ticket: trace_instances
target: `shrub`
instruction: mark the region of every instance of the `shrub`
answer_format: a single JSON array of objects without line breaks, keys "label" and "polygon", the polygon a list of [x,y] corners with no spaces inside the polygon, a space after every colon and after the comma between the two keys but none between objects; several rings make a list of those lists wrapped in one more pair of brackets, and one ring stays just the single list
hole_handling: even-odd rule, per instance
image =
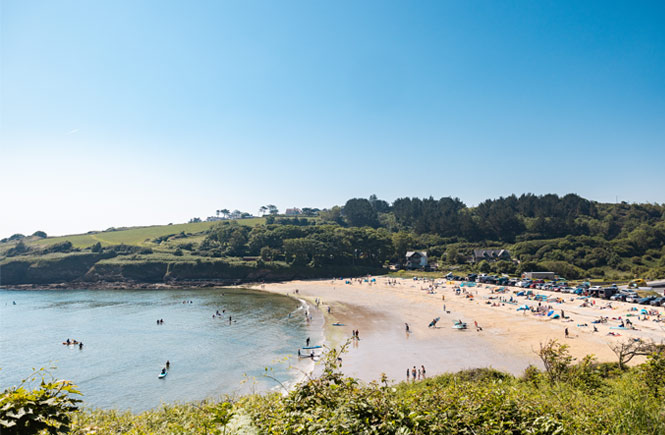
[{"label": "shrub", "polygon": [[[0,397],[0,432],[4,435],[19,435],[36,434],[45,431],[50,434],[65,433],[69,432],[72,411],[78,410],[77,403],[82,401],[70,397],[75,394],[81,394],[75,385],[63,380],[57,381],[53,379],[47,380],[48,374],[43,368],[32,374],[18,386],[6,389]],[[26,385],[38,379],[41,381],[38,388],[31,390],[27,389]]]}]

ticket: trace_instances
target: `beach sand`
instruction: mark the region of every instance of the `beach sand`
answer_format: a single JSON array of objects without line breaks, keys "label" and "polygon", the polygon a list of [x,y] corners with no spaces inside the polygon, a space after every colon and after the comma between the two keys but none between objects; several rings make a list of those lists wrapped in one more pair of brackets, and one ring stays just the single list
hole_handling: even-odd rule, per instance
[{"label": "beach sand", "polygon": [[[665,327],[652,316],[647,320],[637,320],[637,312],[630,309],[654,308],[612,301],[612,308],[603,308],[609,301],[595,298],[593,307],[580,307],[583,301],[574,295],[534,290],[535,294],[544,294],[565,299],[562,303],[543,302],[560,314],[562,309],[568,319],[554,319],[516,310],[519,305],[537,306],[538,302],[517,296],[517,305],[507,303],[497,307],[490,304],[499,300],[488,298],[501,296],[507,299],[520,289],[508,287],[506,293],[501,295],[490,293],[499,286],[481,285],[467,289],[472,298],[454,293],[455,284],[440,280],[434,292],[427,292],[432,281],[381,277],[376,277],[375,282],[360,280],[325,280],[297,281],[256,285],[251,288],[288,295],[307,301],[314,307],[319,299],[318,307],[323,319],[316,324],[323,324],[326,345],[339,347],[352,337],[352,330],[359,330],[359,340],[352,340],[343,358],[342,372],[365,381],[378,380],[384,372],[390,380],[406,380],[406,368],[425,366],[428,376],[470,368],[490,367],[520,375],[529,364],[542,368],[542,364],[536,353],[542,343],[554,338],[570,346],[571,355],[579,359],[591,353],[600,361],[618,361],[608,344],[634,338],[651,339],[659,342],[665,339]],[[618,326],[618,319],[595,325],[599,332],[593,332],[593,321],[602,316],[627,319],[626,314],[634,314],[630,318],[637,330],[610,330],[610,326]],[[468,330],[455,330],[452,324],[458,319],[468,323]],[[427,327],[435,317],[441,317],[435,328]],[[410,334],[405,331],[405,322],[410,325]],[[611,331],[622,334],[615,337],[607,334]],[[636,358],[630,364],[636,364],[644,360]],[[476,331],[474,320],[483,328]],[[564,328],[569,330],[570,338],[565,337]],[[663,308],[654,309],[665,316]],[[344,326],[332,326],[339,322]]]}]

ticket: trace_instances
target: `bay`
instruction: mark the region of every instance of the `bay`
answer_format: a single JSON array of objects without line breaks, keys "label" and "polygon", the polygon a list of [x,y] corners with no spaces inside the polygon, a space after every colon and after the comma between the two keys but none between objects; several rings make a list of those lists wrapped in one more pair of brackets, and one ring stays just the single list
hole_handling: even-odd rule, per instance
[{"label": "bay", "polygon": [[[142,411],[167,403],[216,398],[226,394],[242,394],[276,389],[279,383],[265,376],[266,372],[281,382],[292,382],[309,369],[307,361],[300,361],[292,355],[314,332],[304,319],[305,305],[293,298],[251,290],[223,288],[182,290],[88,290],[0,291],[0,389],[16,385],[35,368],[55,366],[50,372],[56,378],[70,380],[80,387],[85,406]],[[172,365],[166,378],[158,380],[158,374],[168,359]],[[83,347],[62,345],[68,338],[84,342]],[[212,315],[224,311],[223,316]]]}]

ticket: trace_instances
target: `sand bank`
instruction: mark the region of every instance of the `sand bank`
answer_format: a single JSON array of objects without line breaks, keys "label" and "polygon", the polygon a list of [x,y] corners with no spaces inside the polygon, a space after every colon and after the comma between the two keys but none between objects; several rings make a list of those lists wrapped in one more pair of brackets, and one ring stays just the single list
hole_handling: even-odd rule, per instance
[{"label": "sand bank", "polygon": [[[616,357],[609,347],[610,343],[635,338],[665,340],[665,327],[652,316],[639,321],[633,307],[654,309],[615,301],[607,309],[608,300],[589,299],[587,304],[596,304],[582,308],[583,301],[574,295],[540,291],[536,293],[563,298],[561,303],[542,302],[567,318],[554,319],[516,310],[521,305],[537,306],[537,301],[516,298],[519,304],[499,303],[498,297],[510,298],[517,289],[508,288],[505,294],[491,293],[499,286],[485,285],[469,288],[467,294],[455,295],[454,284],[441,282],[433,291],[428,291],[431,282],[409,279],[377,277],[374,282],[370,280],[331,280],[295,281],[252,286],[257,289],[298,297],[318,306],[323,318],[326,341],[329,346],[339,346],[352,336],[352,330],[358,330],[360,339],[352,342],[343,358],[342,370],[348,375],[367,381],[376,380],[384,373],[392,380],[405,380],[407,368],[424,365],[429,375],[480,367],[491,367],[520,375],[529,364],[542,366],[536,352],[540,345],[551,339],[558,339],[568,345],[573,356],[579,358],[593,353],[599,361],[616,361]],[[609,329],[618,325],[620,316],[631,320],[638,330],[623,330]],[[469,329],[460,331],[453,328],[453,322],[459,319],[468,323]],[[600,316],[610,317],[609,323],[592,324]],[[441,317],[435,328],[427,327],[435,317]],[[565,338],[564,329],[569,329],[569,338]],[[411,332],[406,332],[405,323],[409,324]],[[474,322],[483,329],[477,331]],[[664,308],[655,308],[661,314]],[[620,333],[610,337],[609,332]],[[595,325],[599,332],[592,332]],[[332,326],[339,322],[344,326]]]}]

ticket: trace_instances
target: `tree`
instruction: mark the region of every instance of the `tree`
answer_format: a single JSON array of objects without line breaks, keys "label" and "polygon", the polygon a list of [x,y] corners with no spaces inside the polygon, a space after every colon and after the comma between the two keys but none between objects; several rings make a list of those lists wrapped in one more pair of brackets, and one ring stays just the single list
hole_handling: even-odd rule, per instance
[{"label": "tree", "polygon": [[368,226],[376,228],[378,225],[378,216],[376,211],[372,206],[369,200],[361,198],[355,198],[347,201],[343,209],[343,214],[349,225],[359,227]]},{"label": "tree", "polygon": [[274,205],[270,204],[266,206],[268,211],[271,215],[277,215],[279,212],[278,208]]},{"label": "tree", "polygon": [[228,218],[228,217],[230,213],[231,212],[227,209],[223,209],[221,210],[220,211],[220,212],[224,218]]},{"label": "tree", "polygon": [[659,350],[665,350],[665,346],[656,344],[652,341],[646,341],[639,339],[641,340],[630,340],[623,342],[610,343],[609,346],[618,358],[619,366],[623,371],[626,367],[626,364],[630,362],[635,356],[647,356]]},{"label": "tree", "polygon": [[478,263],[478,270],[482,273],[487,273],[491,271],[491,267],[490,264],[485,260],[483,260]]},{"label": "tree", "polygon": [[43,231],[36,231],[36,232],[32,234],[32,236],[42,238],[46,238],[47,236],[47,234]]},{"label": "tree", "polygon": [[278,254],[278,251],[274,250],[268,246],[265,246],[261,248],[260,252],[260,256],[262,260],[267,262],[270,261],[270,262],[274,261],[275,256]]},{"label": "tree", "polygon": [[665,394],[665,350],[660,349],[648,356],[648,358],[644,368],[643,376],[645,383],[648,387],[649,391],[658,399],[662,398]]},{"label": "tree", "polygon": [[549,379],[551,383],[553,383],[564,380],[568,374],[572,363],[574,359],[570,354],[568,350],[569,346],[561,343],[554,339],[550,339],[544,346],[541,342],[538,354],[542,361]]},{"label": "tree", "polygon": [[374,209],[375,209],[377,213],[386,213],[390,211],[390,207],[388,203],[386,201],[378,199],[377,195],[373,194],[369,197],[369,201]]},{"label": "tree", "polygon": [[328,210],[323,210],[319,212],[319,216],[322,221],[333,222],[341,225],[344,223],[342,215],[342,208],[338,206],[334,206]]},{"label": "tree", "polygon": [[259,210],[259,213],[262,217],[267,212],[268,208],[265,206],[261,206]]}]

